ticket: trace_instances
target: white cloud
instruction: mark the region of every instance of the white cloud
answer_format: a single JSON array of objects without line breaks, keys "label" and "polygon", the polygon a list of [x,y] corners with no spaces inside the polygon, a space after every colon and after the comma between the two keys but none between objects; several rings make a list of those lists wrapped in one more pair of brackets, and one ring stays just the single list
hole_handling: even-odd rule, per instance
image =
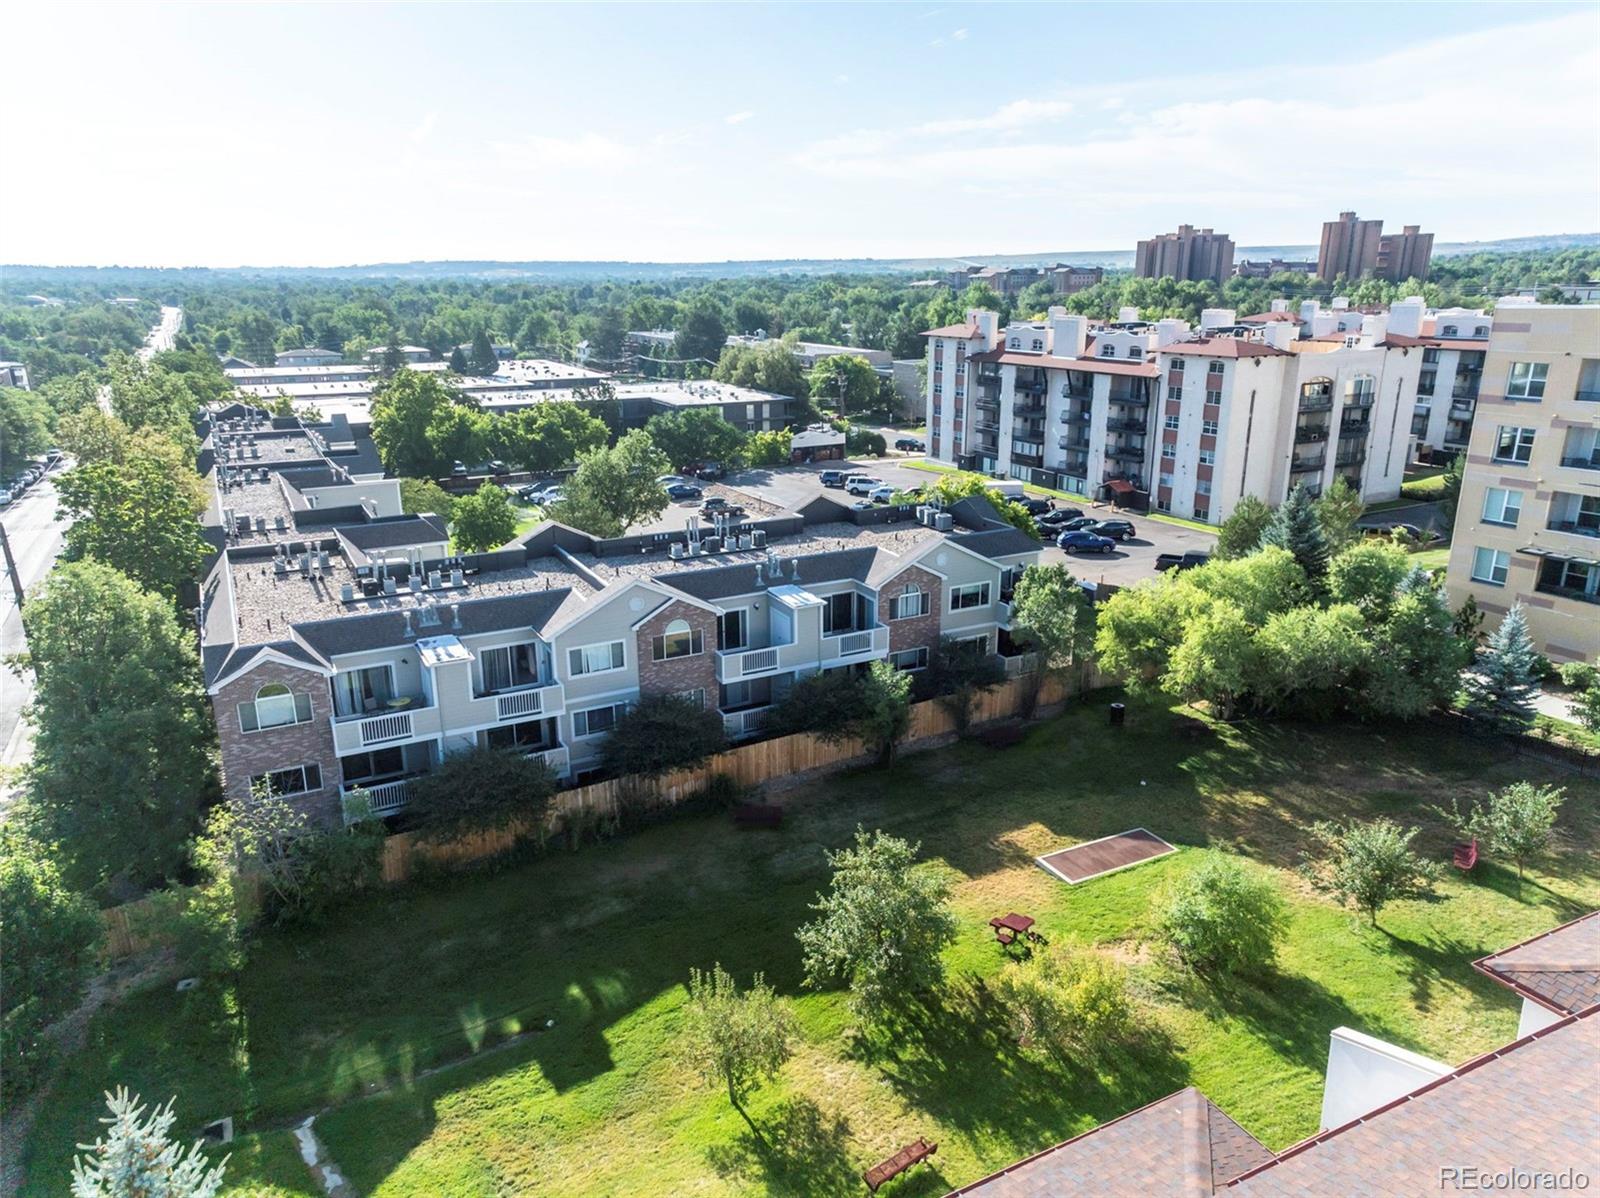
[{"label": "white cloud", "polygon": [[965,28],[957,28],[951,35],[952,39],[956,41],[962,41],[967,39],[969,31]]},{"label": "white cloud", "polygon": [[925,135],[945,135],[957,133],[1018,129],[1032,124],[1061,120],[1072,112],[1074,107],[1070,102],[1020,99],[1006,104],[985,116],[973,118],[961,118],[925,122],[913,127],[912,132]]},{"label": "white cloud", "polygon": [[417,144],[426,140],[432,133],[437,125],[437,113],[429,110],[410,133],[410,139],[412,143]]},{"label": "white cloud", "polygon": [[755,116],[754,112],[750,110],[743,110],[729,114],[724,117],[724,123],[730,125],[735,125],[743,123],[749,120]]},{"label": "white cloud", "polygon": [[625,166],[635,159],[638,152],[635,148],[596,133],[587,133],[569,138],[533,135],[510,141],[492,142],[492,147],[504,166],[521,165],[535,168],[572,167],[603,169]]}]

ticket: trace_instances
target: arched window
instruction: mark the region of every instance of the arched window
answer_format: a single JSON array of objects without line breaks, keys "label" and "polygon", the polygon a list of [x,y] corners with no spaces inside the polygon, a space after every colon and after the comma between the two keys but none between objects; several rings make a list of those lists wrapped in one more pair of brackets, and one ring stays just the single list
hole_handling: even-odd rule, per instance
[{"label": "arched window", "polygon": [[1455,338],[1458,334],[1458,328],[1454,325],[1446,325],[1441,329],[1440,336],[1448,338]]},{"label": "arched window", "polygon": [[238,712],[242,731],[251,732],[309,722],[311,718],[311,704],[309,693],[291,691],[287,685],[280,683],[268,683],[259,688],[251,701],[239,705]]},{"label": "arched window", "polygon": [[913,618],[929,614],[932,605],[929,593],[913,582],[907,585],[900,595],[894,597],[893,612],[891,618],[895,620]]},{"label": "arched window", "polygon": [[662,634],[653,638],[653,658],[657,661],[670,660],[700,654],[703,650],[703,637],[701,632],[694,630],[686,620],[678,619],[668,623]]}]

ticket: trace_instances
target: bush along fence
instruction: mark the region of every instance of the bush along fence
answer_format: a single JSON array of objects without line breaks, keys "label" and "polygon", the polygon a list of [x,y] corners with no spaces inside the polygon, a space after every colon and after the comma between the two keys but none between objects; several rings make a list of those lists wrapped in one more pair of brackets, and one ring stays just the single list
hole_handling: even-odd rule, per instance
[{"label": "bush along fence", "polygon": [[[825,742],[807,732],[733,746],[693,767],[652,778],[613,778],[562,791],[553,798],[541,826],[514,819],[502,826],[440,843],[425,838],[419,831],[389,835],[383,847],[382,876],[386,883],[402,884],[422,872],[451,870],[500,857],[530,841],[542,843],[565,837],[574,841],[619,826],[627,815],[653,817],[694,801],[723,785],[743,790],[764,786],[769,792],[787,789],[821,775],[869,763],[876,758],[857,741]],[[175,888],[103,911],[105,957],[112,962],[170,942],[175,913],[188,899],[187,891]],[[902,753],[940,747],[956,738],[956,719],[937,697],[911,705],[909,730],[897,750]],[[1013,677],[973,698],[971,728],[1013,719],[1026,709],[1034,677]],[[1037,714],[1046,714],[1080,692],[1078,678],[1043,680],[1037,696]],[[1088,681],[1091,689],[1109,681],[1095,676]]]}]

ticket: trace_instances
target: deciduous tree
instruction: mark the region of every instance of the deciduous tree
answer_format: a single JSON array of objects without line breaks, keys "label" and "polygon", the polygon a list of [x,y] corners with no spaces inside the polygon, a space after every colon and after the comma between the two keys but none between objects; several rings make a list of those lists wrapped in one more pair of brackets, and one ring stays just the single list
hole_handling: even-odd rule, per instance
[{"label": "deciduous tree", "polygon": [[1336,555],[1357,542],[1362,536],[1355,523],[1365,509],[1360,494],[1343,475],[1337,475],[1314,502],[1315,513],[1330,555]]},{"label": "deciduous tree", "polygon": [[564,487],[564,498],[552,508],[552,518],[599,536],[617,536],[641,520],[654,518],[667,508],[669,500],[658,479],[670,470],[670,462],[642,429],[628,433],[613,447],[595,449],[580,455],[577,472]]},{"label": "deciduous tree", "polygon": [[1440,874],[1438,864],[1422,859],[1411,846],[1418,829],[1402,827],[1385,817],[1369,822],[1350,821],[1346,823],[1319,821],[1310,828],[1315,847],[1305,851],[1302,871],[1312,886],[1342,904],[1369,915],[1370,924],[1376,928],[1378,912],[1391,901],[1425,894]]},{"label": "deciduous tree", "polygon": [[646,431],[659,450],[665,454],[675,468],[709,462],[728,463],[740,456],[745,444],[745,435],[725,419],[719,410],[708,408],[684,408],[658,414],[648,420]]},{"label": "deciduous tree", "polygon": [[1263,534],[1273,515],[1272,510],[1265,502],[1252,494],[1240,498],[1232,512],[1219,528],[1217,542],[1213,552],[1213,558],[1223,560],[1243,557],[1253,553],[1260,548]]},{"label": "deciduous tree", "polygon": [[792,1017],[759,972],[753,976],[750,988],[741,994],[732,976],[717,963],[710,972],[691,970],[685,1014],[684,1034],[687,1057],[709,1083],[725,1085],[732,1106],[749,1120],[742,1103],[761,1081],[775,1077],[792,1053],[795,1028]]},{"label": "deciduous tree", "polygon": [[486,552],[506,544],[515,535],[518,519],[515,511],[502,488],[487,480],[475,492],[459,497],[453,505],[452,537],[457,548],[468,553]]},{"label": "deciduous tree", "polygon": [[1288,925],[1287,909],[1278,888],[1263,870],[1221,853],[1210,850],[1202,855],[1201,864],[1160,895],[1155,905],[1154,924],[1158,935],[1192,968],[1227,973],[1258,972],[1271,964]]},{"label": "deciduous tree", "polygon": [[1564,788],[1541,786],[1523,780],[1491,793],[1486,799],[1462,812],[1454,799],[1449,809],[1436,809],[1466,836],[1482,840],[1491,853],[1509,858],[1516,863],[1519,882],[1523,877],[1526,863],[1547,851],[1564,797]]},{"label": "deciduous tree", "polygon": [[601,747],[601,759],[608,772],[625,776],[654,777],[671,770],[687,768],[726,748],[725,728],[720,713],[688,698],[670,694],[644,697],[619,718]]},{"label": "deciduous tree", "polygon": [[[1070,669],[1080,671],[1080,686],[1087,680],[1084,676],[1091,664],[1096,632],[1096,611],[1083,589],[1064,564],[1029,565],[1017,581],[1012,598],[1012,637],[1039,656],[1038,677],[1065,677]],[[1037,698],[1036,686],[1031,694],[1029,708]]]}]

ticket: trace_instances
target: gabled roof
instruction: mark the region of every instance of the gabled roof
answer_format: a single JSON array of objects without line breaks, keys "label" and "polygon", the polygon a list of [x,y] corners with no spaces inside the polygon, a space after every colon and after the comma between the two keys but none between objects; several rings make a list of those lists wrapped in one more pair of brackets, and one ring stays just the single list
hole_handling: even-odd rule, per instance
[{"label": "gabled roof", "polygon": [[979,336],[980,330],[977,324],[964,324],[962,325],[954,325],[928,330],[920,335],[927,337],[946,337],[968,339],[973,339]]},{"label": "gabled roof", "polygon": [[429,514],[379,519],[367,525],[341,525],[337,530],[338,534],[357,548],[365,550],[443,542],[449,541],[448,527],[440,517]]},{"label": "gabled roof", "polygon": [[954,1192],[958,1195],[981,1195],[985,1198],[1048,1198],[1082,1195],[1100,1198],[1161,1198],[1209,1196],[1230,1178],[1273,1159],[1270,1152],[1192,1086],[1064,1142]]},{"label": "gabled roof", "polygon": [[1041,548],[1041,543],[1014,526],[1008,525],[1003,528],[975,532],[951,537],[951,543],[992,559],[1038,552]]},{"label": "gabled roof", "polygon": [[287,640],[268,643],[260,643],[234,648],[206,663],[205,677],[208,687],[214,691],[233,678],[265,662],[273,662],[306,668],[321,674],[332,673],[331,665],[301,644]]},{"label": "gabled roof", "polygon": [[956,524],[968,529],[979,531],[1011,527],[1000,515],[989,499],[980,495],[969,495],[949,505],[946,510]]},{"label": "gabled roof", "polygon": [[1474,967],[1550,1010],[1569,1015],[1600,1003],[1600,911],[1596,911],[1521,943],[1509,947],[1474,962]]},{"label": "gabled roof", "polygon": [[[866,582],[879,550],[869,547],[836,550],[809,555],[783,558],[782,580],[767,578],[767,584],[795,582],[802,586],[842,581]],[[756,562],[717,568],[704,568],[655,575],[654,582],[700,600],[712,600],[757,592],[763,588],[756,578]],[[797,577],[790,574],[790,562],[797,563]]]}]

